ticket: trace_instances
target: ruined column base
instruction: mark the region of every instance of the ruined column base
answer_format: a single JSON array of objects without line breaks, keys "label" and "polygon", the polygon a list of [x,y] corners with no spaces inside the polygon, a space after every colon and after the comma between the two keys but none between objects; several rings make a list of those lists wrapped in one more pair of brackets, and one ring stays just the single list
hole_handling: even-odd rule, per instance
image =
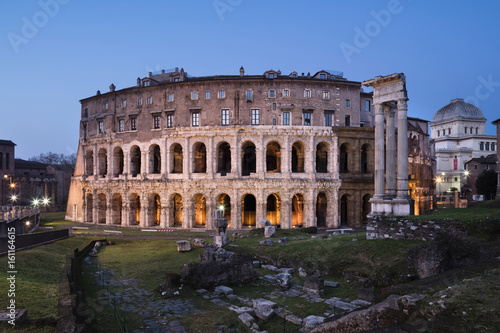
[{"label": "ruined column base", "polygon": [[214,245],[219,248],[222,247],[228,243],[229,243],[229,238],[226,233],[222,235],[215,235],[214,238]]},{"label": "ruined column base", "polygon": [[375,198],[370,199],[371,207],[371,211],[368,217],[377,216],[406,216],[411,214],[411,204],[409,199],[400,198],[386,199],[385,198]]}]

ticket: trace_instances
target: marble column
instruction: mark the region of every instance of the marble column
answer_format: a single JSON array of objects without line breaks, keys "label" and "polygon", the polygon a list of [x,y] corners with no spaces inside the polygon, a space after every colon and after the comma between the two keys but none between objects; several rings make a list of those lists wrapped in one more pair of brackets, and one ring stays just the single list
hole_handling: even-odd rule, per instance
[{"label": "marble column", "polygon": [[396,193],[396,154],[395,121],[395,113],[391,105],[384,105],[385,112],[386,116],[386,197],[391,198],[395,197]]},{"label": "marble column", "polygon": [[375,191],[374,198],[383,198],[385,193],[385,185],[384,178],[385,174],[384,161],[384,110],[382,104],[375,104],[375,170],[375,175],[374,179],[375,185]]},{"label": "marble column", "polygon": [[398,123],[398,168],[397,176],[398,174],[397,189],[397,197],[403,199],[408,199],[408,151],[407,128],[407,99],[401,99],[397,101]]}]

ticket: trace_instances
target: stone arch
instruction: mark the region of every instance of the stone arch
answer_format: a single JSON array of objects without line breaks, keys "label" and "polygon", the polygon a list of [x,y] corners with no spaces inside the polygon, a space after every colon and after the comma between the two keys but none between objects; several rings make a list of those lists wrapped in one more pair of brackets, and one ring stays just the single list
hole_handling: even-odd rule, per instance
[{"label": "stone arch", "polygon": [[116,176],[123,174],[124,170],[124,157],[123,150],[119,147],[115,147],[113,151],[113,175]]},{"label": "stone arch", "polygon": [[350,225],[351,223],[350,218],[349,209],[351,209],[350,204],[349,195],[345,194],[341,196],[340,201],[340,226],[342,227],[346,227]]},{"label": "stone arch", "polygon": [[278,142],[274,141],[267,143],[266,152],[266,170],[267,172],[276,173],[280,173],[281,171],[281,148]]},{"label": "stone arch", "polygon": [[141,173],[141,151],[139,147],[135,145],[131,148],[130,153],[130,172],[132,176],[132,177],[136,177],[137,175]]},{"label": "stone arch", "polygon": [[103,224],[107,223],[106,222],[107,204],[106,198],[106,195],[102,193],[101,192],[98,196],[97,216],[98,223]]},{"label": "stone arch", "polygon": [[133,225],[139,225],[140,223],[141,207],[141,199],[139,195],[135,193],[131,193],[129,197],[130,215],[130,224]]},{"label": "stone arch", "polygon": [[157,174],[161,173],[161,151],[160,146],[156,144],[152,144],[149,148],[149,173],[153,174]]},{"label": "stone arch", "polygon": [[170,153],[171,158],[170,162],[171,168],[170,172],[173,173],[183,173],[183,150],[182,146],[178,143],[171,144]]},{"label": "stone arch", "polygon": [[94,171],[94,156],[93,151],[92,149],[88,149],[85,154],[85,174],[88,175],[93,175]]},{"label": "stone arch", "polygon": [[206,225],[206,218],[207,214],[206,207],[206,197],[202,194],[197,193],[193,198],[193,203],[194,207],[193,212],[193,225],[196,227],[205,227]]},{"label": "stone arch", "polygon": [[225,193],[221,193],[217,198],[217,208],[221,207],[222,205],[223,211],[223,217],[227,219],[228,223],[228,227],[230,226],[231,222],[231,201],[229,195]]},{"label": "stone arch", "polygon": [[340,145],[339,160],[339,172],[342,173],[347,173],[351,172],[350,167],[350,157],[351,145],[348,143],[344,143]]},{"label": "stone arch", "polygon": [[292,201],[292,227],[300,227],[304,225],[304,197],[302,194],[298,193],[293,196]]},{"label": "stone arch", "polygon": [[242,225],[245,226],[255,226],[256,224],[256,199],[254,195],[250,194],[247,194],[242,197]]},{"label": "stone arch", "polygon": [[88,193],[86,197],[86,218],[84,222],[93,222],[95,223],[97,221],[93,221],[93,211],[94,199],[93,194],[89,193]]},{"label": "stone arch", "polygon": [[326,227],[327,225],[326,221],[327,221],[328,212],[327,201],[327,197],[325,193],[324,192],[320,192],[317,196],[316,203],[316,219],[317,227]]},{"label": "stone arch", "polygon": [[280,225],[281,223],[281,200],[279,195],[274,193],[272,193],[267,197],[266,208],[266,218],[270,221],[272,225]]},{"label": "stone arch", "polygon": [[207,164],[206,147],[204,143],[200,142],[196,142],[193,146],[193,173],[206,173],[207,171]]},{"label": "stone arch", "polygon": [[172,216],[173,226],[182,226],[183,216],[183,199],[181,195],[177,193],[176,193],[172,195],[172,206],[171,204],[172,210]]},{"label": "stone arch", "polygon": [[362,215],[362,221],[365,222],[368,220],[368,215],[371,211],[371,202],[370,204],[371,195],[367,193],[367,194],[364,195],[362,199],[362,212],[361,217]]},{"label": "stone arch", "polygon": [[121,194],[115,193],[112,198],[111,206],[112,212],[112,224],[122,225],[122,214],[123,202]]},{"label": "stone arch", "polygon": [[217,148],[217,173],[219,173],[223,176],[227,175],[226,174],[231,172],[231,149],[229,143],[225,142],[220,142]]},{"label": "stone arch", "polygon": [[373,173],[374,151],[374,150],[370,144],[366,143],[362,145],[361,150],[361,173]]},{"label": "stone arch", "polygon": [[305,147],[304,143],[300,141],[296,141],[292,146],[292,160],[291,158],[292,172],[295,173],[302,173],[305,171],[304,164],[305,151]]},{"label": "stone arch", "polygon": [[98,154],[98,175],[102,177],[104,177],[106,176],[108,171],[107,162],[107,153],[106,149],[102,148],[100,148]]},{"label": "stone arch", "polygon": [[153,193],[152,195],[151,193],[151,220],[153,225],[160,225],[161,217],[161,202],[160,197],[157,193]]},{"label": "stone arch", "polygon": [[242,157],[242,176],[247,176],[251,174],[256,172],[256,147],[254,143],[250,141],[243,142],[241,155]]},{"label": "stone arch", "polygon": [[317,144],[316,149],[316,173],[327,173],[328,171],[328,160],[329,148],[329,144],[325,142],[321,142]]}]

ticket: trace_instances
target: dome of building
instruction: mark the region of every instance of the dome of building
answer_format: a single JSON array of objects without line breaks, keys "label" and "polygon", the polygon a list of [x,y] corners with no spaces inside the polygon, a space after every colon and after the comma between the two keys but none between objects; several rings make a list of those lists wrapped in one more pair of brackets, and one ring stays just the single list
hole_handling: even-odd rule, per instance
[{"label": "dome of building", "polygon": [[472,104],[466,102],[462,99],[456,98],[458,99],[451,100],[451,102],[436,112],[432,119],[432,123],[436,123],[455,119],[466,120],[482,120],[486,121],[483,112],[476,106]]}]

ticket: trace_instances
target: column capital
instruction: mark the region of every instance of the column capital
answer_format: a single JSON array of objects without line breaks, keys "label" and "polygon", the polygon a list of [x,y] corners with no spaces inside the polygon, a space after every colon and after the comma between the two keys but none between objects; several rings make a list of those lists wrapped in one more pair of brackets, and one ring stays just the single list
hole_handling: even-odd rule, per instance
[{"label": "column capital", "polygon": [[382,104],[373,104],[373,105],[375,109],[375,114],[379,114],[383,115],[384,111],[384,105]]},{"label": "column capital", "polygon": [[402,98],[397,101],[397,109],[402,111],[406,111],[407,109],[407,104],[408,98]]}]

